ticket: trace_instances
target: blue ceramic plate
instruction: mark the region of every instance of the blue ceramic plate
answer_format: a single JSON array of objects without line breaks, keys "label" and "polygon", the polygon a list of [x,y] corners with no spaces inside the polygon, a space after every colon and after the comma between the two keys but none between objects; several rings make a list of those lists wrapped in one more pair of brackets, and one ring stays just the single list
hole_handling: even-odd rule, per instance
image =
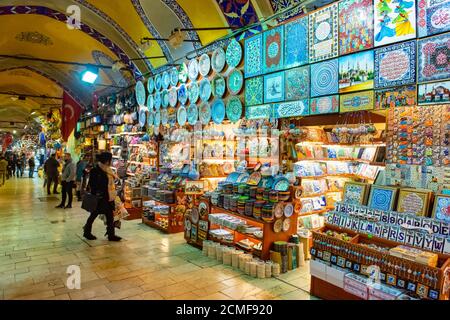
[{"label": "blue ceramic plate", "polygon": [[212,92],[214,96],[215,97],[220,98],[224,96],[226,89],[226,82],[225,78],[220,75],[216,75],[212,81]]},{"label": "blue ceramic plate", "polygon": [[169,95],[167,90],[163,90],[161,97],[162,101],[162,106],[163,108],[167,108],[169,105]]},{"label": "blue ceramic plate", "polygon": [[163,89],[168,89],[170,85],[171,81],[171,78],[168,72],[166,70],[164,73],[163,71],[162,80],[162,85]]},{"label": "blue ceramic plate", "polygon": [[235,184],[238,178],[239,178],[240,174],[239,172],[232,172],[231,175],[230,173],[226,179],[226,182]]},{"label": "blue ceramic plate", "polygon": [[188,67],[188,72],[189,78],[191,81],[195,81],[198,77],[199,73],[199,65],[197,59],[193,58],[195,59],[190,60]]},{"label": "blue ceramic plate", "polygon": [[185,107],[184,106],[180,106],[177,113],[177,121],[180,126],[184,126],[186,124],[187,118],[187,112]]},{"label": "blue ceramic plate", "polygon": [[200,107],[199,114],[200,121],[201,121],[203,125],[208,125],[211,119],[211,110],[210,106],[207,102],[203,102]]},{"label": "blue ceramic plate", "polygon": [[149,111],[153,110],[154,106],[154,99],[153,95],[149,94],[147,98],[147,107]]},{"label": "blue ceramic plate", "polygon": [[229,44],[226,51],[226,61],[229,67],[232,68],[236,68],[240,63],[242,59],[242,56],[243,52],[242,47],[239,42],[235,39],[233,39]]},{"label": "blue ceramic plate", "polygon": [[161,124],[163,125],[167,125],[168,123],[168,113],[167,109],[161,109]]},{"label": "blue ceramic plate", "polygon": [[241,71],[237,69],[235,69],[229,74],[228,79],[228,89],[232,95],[238,95],[242,89],[244,84],[244,79],[243,75]]},{"label": "blue ceramic plate", "polygon": [[144,84],[140,81],[139,80],[136,84],[135,88],[136,102],[137,102],[139,106],[144,106],[146,102],[146,93]]},{"label": "blue ceramic plate", "polygon": [[276,191],[280,191],[284,192],[289,190],[290,183],[289,182],[285,177],[277,177],[279,178],[275,178],[274,183],[273,181],[272,189]]},{"label": "blue ceramic plate", "polygon": [[150,110],[147,117],[147,124],[149,127],[154,125],[154,111],[152,110]]},{"label": "blue ceramic plate", "polygon": [[226,113],[228,118],[232,123],[236,123],[240,119],[242,115],[242,111],[243,107],[242,108],[242,103],[239,97],[231,97],[228,101],[226,107]]},{"label": "blue ceramic plate", "polygon": [[161,106],[162,103],[161,92],[160,93],[159,91],[155,93],[154,98],[154,106],[156,110],[159,110]]},{"label": "blue ceramic plate", "polygon": [[225,105],[222,99],[216,99],[213,103],[211,109],[211,116],[213,121],[217,124],[221,124],[223,121],[225,117],[226,110],[225,109]]},{"label": "blue ceramic plate", "polygon": [[200,82],[200,97],[202,101],[206,102],[210,99],[212,92],[211,85],[210,81],[206,78]]},{"label": "blue ceramic plate", "polygon": [[202,55],[199,60],[199,71],[202,76],[205,77],[208,75],[211,69],[211,61],[209,55],[206,53]]},{"label": "blue ceramic plate", "polygon": [[269,177],[263,177],[260,182],[258,186],[260,187],[269,188],[271,189],[273,185],[274,179],[272,176],[267,176]]},{"label": "blue ceramic plate", "polygon": [[177,110],[174,108],[171,107],[167,109],[168,111],[168,122],[171,127],[175,126],[175,125],[177,122]]},{"label": "blue ceramic plate", "polygon": [[139,123],[140,127],[144,127],[146,124],[146,112],[145,110],[141,110],[139,114]]},{"label": "blue ceramic plate", "polygon": [[156,91],[160,91],[162,87],[162,81],[161,74],[157,74],[155,77],[155,89]]},{"label": "blue ceramic plate", "polygon": [[179,80],[179,76],[178,71],[176,67],[174,67],[170,70],[170,74],[171,84],[173,86],[177,86]]},{"label": "blue ceramic plate", "polygon": [[226,61],[226,57],[225,52],[223,48],[220,47],[215,50],[214,50],[211,61],[212,69],[217,73],[219,73],[224,69]]},{"label": "blue ceramic plate", "polygon": [[247,183],[248,180],[250,176],[247,172],[246,172],[239,174],[239,177],[237,178],[236,183]]},{"label": "blue ceramic plate", "polygon": [[198,101],[199,97],[199,87],[197,82],[192,82],[189,87],[188,90],[189,101],[192,103],[196,103]]},{"label": "blue ceramic plate", "polygon": [[177,87],[172,87],[169,91],[169,105],[173,107],[175,107],[177,103],[178,99]]},{"label": "blue ceramic plate", "polygon": [[180,66],[179,73],[179,81],[182,83],[186,83],[188,78],[188,69],[185,63],[184,63]]},{"label": "blue ceramic plate", "polygon": [[148,78],[147,85],[147,89],[149,93],[149,94],[153,93],[153,92],[155,88],[155,84],[154,79],[155,78],[152,77]]},{"label": "blue ceramic plate", "polygon": [[178,89],[178,99],[182,105],[185,105],[188,99],[188,94],[187,89],[185,84],[182,84]]},{"label": "blue ceramic plate", "polygon": [[154,125],[158,127],[159,127],[159,126],[161,123],[161,113],[160,111],[156,111],[154,117]]},{"label": "blue ceramic plate", "polygon": [[190,125],[194,125],[197,123],[199,114],[198,111],[197,105],[195,104],[191,104],[187,109],[187,120]]}]

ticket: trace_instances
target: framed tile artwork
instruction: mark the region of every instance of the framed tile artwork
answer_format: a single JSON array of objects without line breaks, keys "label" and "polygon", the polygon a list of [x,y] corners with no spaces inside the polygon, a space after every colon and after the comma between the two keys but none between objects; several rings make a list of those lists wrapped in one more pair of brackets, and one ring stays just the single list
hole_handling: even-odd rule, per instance
[{"label": "framed tile artwork", "polygon": [[418,0],[418,15],[417,13],[418,35],[419,37],[423,37],[440,33],[446,32],[450,30],[450,0]]},{"label": "framed tile artwork", "polygon": [[398,193],[398,188],[384,186],[372,185],[371,188],[368,200],[368,207],[381,210],[388,211],[393,210],[395,205],[396,198]]},{"label": "framed tile artwork", "polygon": [[310,99],[310,114],[313,115],[324,114],[335,113],[339,112],[339,95],[335,95],[331,96],[327,96],[315,98]]},{"label": "framed tile artwork", "polygon": [[407,0],[376,0],[374,6],[374,19],[375,23],[374,28],[375,46],[381,46],[393,43],[412,39],[416,37],[416,10],[415,1]]},{"label": "framed tile artwork", "polygon": [[374,109],[374,91],[370,90],[366,91],[340,95],[340,113],[351,112],[365,110],[370,110]]},{"label": "framed tile artwork", "polygon": [[446,195],[442,194],[440,195],[436,195],[432,215],[433,218],[447,223],[450,224],[450,195]]},{"label": "framed tile artwork", "polygon": [[278,26],[263,33],[263,73],[268,73],[281,70],[284,66],[284,26]]},{"label": "framed tile artwork", "polygon": [[328,59],[338,56],[338,3],[333,4],[310,13],[309,18],[309,59],[310,63]]},{"label": "framed tile artwork", "polygon": [[286,100],[290,101],[295,100],[299,100],[309,98],[310,89],[309,85],[310,83],[309,66],[304,66],[285,71],[285,90]]},{"label": "framed tile artwork", "polygon": [[441,80],[450,78],[450,33],[440,35],[424,39],[418,40],[418,82],[423,82]]},{"label": "framed tile artwork", "polygon": [[256,77],[248,79],[245,80],[245,105],[248,106],[263,104],[264,102],[264,89],[263,91],[264,85],[264,80],[262,76],[258,77]]},{"label": "framed tile artwork", "polygon": [[372,48],[374,39],[373,32],[374,34],[373,17],[374,12],[373,9],[373,0],[343,0],[339,2],[339,54],[342,55]]},{"label": "framed tile artwork", "polygon": [[375,93],[375,109],[378,110],[388,109],[391,107],[412,106],[416,105],[417,101],[417,94],[415,85],[409,85],[393,88],[377,90]]},{"label": "framed tile artwork", "polygon": [[374,54],[373,50],[369,50],[344,56],[338,58],[339,60],[339,92],[342,93],[373,89],[374,83]]},{"label": "framed tile artwork", "polygon": [[280,102],[285,100],[285,87],[284,72],[279,72],[271,74],[264,76],[264,103]]},{"label": "framed tile artwork", "polygon": [[370,187],[368,184],[356,182],[346,182],[344,186],[344,189],[343,202],[350,204],[365,205],[367,199],[367,195]]},{"label": "framed tile artwork", "polygon": [[250,106],[246,107],[245,111],[246,113],[246,119],[249,120],[263,119],[267,119],[271,118],[273,113],[272,110],[272,105],[270,104],[265,104],[267,105]]},{"label": "framed tile artwork", "polygon": [[309,99],[304,99],[296,101],[280,103],[278,104],[274,104],[274,117],[277,118],[283,118],[294,117],[305,116],[309,115]]},{"label": "framed tile artwork", "polygon": [[289,68],[304,65],[309,62],[308,39],[308,17],[307,15],[292,22],[285,24],[285,29],[284,33],[285,37],[285,47],[284,51],[285,55],[284,61],[285,65],[285,68]]},{"label": "framed tile artwork", "polygon": [[450,103],[450,81],[440,81],[442,82],[437,82],[421,84],[418,85],[418,105],[440,104],[445,103]]},{"label": "framed tile artwork", "polygon": [[311,76],[311,97],[323,96],[325,95],[338,94],[338,59],[333,59],[322,62],[314,64],[310,66],[311,68],[310,72]]},{"label": "framed tile artwork", "polygon": [[400,189],[397,205],[397,211],[401,213],[408,213],[413,214],[419,216],[425,216],[428,214],[430,201],[430,192],[425,190],[417,189]]},{"label": "framed tile artwork", "polygon": [[380,48],[375,50],[375,88],[382,88],[391,87],[415,83],[416,79],[416,41],[415,40]]},{"label": "framed tile artwork", "polygon": [[261,33],[245,40],[245,59],[244,72],[246,78],[256,76],[262,74],[263,50],[263,38]]}]

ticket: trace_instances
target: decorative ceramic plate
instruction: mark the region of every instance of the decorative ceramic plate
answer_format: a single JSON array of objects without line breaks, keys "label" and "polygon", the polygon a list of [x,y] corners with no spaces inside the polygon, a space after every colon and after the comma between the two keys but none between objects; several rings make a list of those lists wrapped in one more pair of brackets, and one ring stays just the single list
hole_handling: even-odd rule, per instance
[{"label": "decorative ceramic plate", "polygon": [[220,98],[224,96],[226,89],[226,82],[225,78],[220,75],[216,75],[212,81],[212,92],[214,96],[215,97]]},{"label": "decorative ceramic plate", "polygon": [[215,50],[214,50],[211,61],[212,68],[216,73],[220,73],[224,68],[225,67],[226,59],[225,52],[223,48],[220,47]]},{"label": "decorative ceramic plate", "polygon": [[166,110],[168,110],[168,122],[171,127],[175,126],[175,125],[177,122],[177,110],[175,108],[171,107],[170,107]]},{"label": "decorative ceramic plate", "polygon": [[199,65],[197,59],[193,58],[195,59],[190,60],[188,67],[188,72],[189,78],[191,81],[195,81],[198,77],[199,73]]},{"label": "decorative ceramic plate", "polygon": [[237,179],[239,178],[240,174],[239,172],[232,172],[231,175],[230,173],[226,179],[226,182],[232,183],[236,183]]},{"label": "decorative ceramic plate", "polygon": [[198,206],[199,215],[203,218],[204,217],[208,214],[210,210],[209,211],[209,206],[207,202],[201,200]]},{"label": "decorative ceramic plate", "polygon": [[275,233],[280,233],[282,231],[283,227],[283,220],[281,219],[277,219],[279,220],[276,220],[274,224],[273,229]]},{"label": "decorative ceramic plate", "polygon": [[163,89],[168,89],[170,85],[171,81],[171,78],[168,72],[169,71],[165,71],[164,73],[163,71],[162,80],[162,85]]},{"label": "decorative ceramic plate", "polygon": [[155,84],[154,79],[153,77],[149,77],[147,81],[147,89],[149,94],[153,93],[153,92],[155,88]]},{"label": "decorative ceramic plate", "polygon": [[146,112],[145,110],[141,110],[139,114],[139,123],[140,127],[144,127],[146,124]]},{"label": "decorative ceramic plate", "polygon": [[202,101],[206,102],[210,99],[212,92],[210,81],[206,78],[200,82],[200,97],[202,100]]},{"label": "decorative ceramic plate", "polygon": [[191,221],[189,219],[185,219],[185,230],[190,231],[192,226],[191,223]]},{"label": "decorative ceramic plate", "polygon": [[155,77],[155,89],[156,91],[160,91],[162,87],[162,81],[161,74],[157,74]]},{"label": "decorative ceramic plate", "polygon": [[226,61],[230,68],[236,68],[240,63],[242,59],[243,52],[241,44],[235,39],[233,39],[229,44],[226,51]]},{"label": "decorative ceramic plate", "polygon": [[162,101],[162,106],[163,108],[167,108],[169,105],[169,95],[167,90],[163,90],[162,93],[161,97]]},{"label": "decorative ceramic plate", "polygon": [[277,204],[274,209],[274,214],[275,218],[279,219],[280,218],[283,216],[284,212],[284,203],[281,202],[277,203]]},{"label": "decorative ceramic plate", "polygon": [[217,124],[221,124],[225,118],[225,113],[226,113],[225,109],[225,105],[222,99],[216,99],[213,103],[211,109],[211,116],[213,121]]},{"label": "decorative ceramic plate", "polygon": [[180,66],[179,73],[179,81],[182,83],[186,83],[188,78],[188,69],[185,63],[184,63]]},{"label": "decorative ceramic plate", "polygon": [[147,116],[147,122],[148,126],[153,126],[154,124],[154,119],[155,115],[153,110],[150,110]]},{"label": "decorative ceramic plate", "polygon": [[188,99],[188,94],[187,89],[185,84],[182,84],[178,89],[178,99],[182,105],[185,105]]},{"label": "decorative ceramic plate", "polygon": [[170,81],[172,86],[177,86],[179,80],[179,76],[178,71],[176,67],[173,67],[170,71]]},{"label": "decorative ceramic plate", "polygon": [[199,116],[197,105],[195,104],[191,104],[187,109],[187,118],[188,122],[190,125],[194,125],[197,123],[198,119],[198,114]]},{"label": "decorative ceramic plate", "polygon": [[250,176],[247,172],[243,172],[245,173],[241,173],[238,178],[237,177],[236,183],[247,183],[248,180]]},{"label": "decorative ceramic plate", "polygon": [[202,55],[199,60],[199,71],[202,76],[205,77],[209,74],[211,67],[211,61],[209,55],[206,53]]},{"label": "decorative ceramic plate", "polygon": [[199,87],[197,82],[192,82],[188,88],[188,96],[191,103],[195,103],[198,101],[200,92],[199,91]]},{"label": "decorative ceramic plate", "polygon": [[259,172],[253,172],[250,176],[247,183],[248,185],[257,186],[259,183],[261,179],[261,173]]},{"label": "decorative ceramic plate", "polygon": [[175,107],[177,103],[178,99],[178,94],[177,89],[176,87],[172,87],[169,91],[169,102],[170,106]]},{"label": "decorative ceramic plate", "polygon": [[291,222],[290,224],[290,220],[291,219],[288,218],[284,219],[283,224],[283,229],[282,227],[283,232],[288,232],[290,228]]},{"label": "decorative ceramic plate", "polygon": [[154,98],[154,106],[156,110],[159,110],[161,106],[162,103],[161,92],[160,93],[159,91],[155,93]]},{"label": "decorative ceramic plate", "polygon": [[155,112],[154,119],[154,125],[158,127],[159,127],[159,126],[161,123],[161,113],[159,110]]},{"label": "decorative ceramic plate", "polygon": [[167,125],[168,123],[168,113],[167,109],[161,109],[161,124],[163,125]]},{"label": "decorative ceramic plate", "polygon": [[228,88],[231,94],[234,95],[238,95],[242,89],[244,84],[244,79],[243,75],[241,71],[237,69],[235,69],[229,74],[228,79]]},{"label": "decorative ceramic plate", "polygon": [[226,107],[226,113],[229,120],[233,123],[235,123],[240,120],[240,119],[242,115],[242,109],[243,109],[241,101],[239,97],[231,97],[228,101]]},{"label": "decorative ceramic plate", "polygon": [[272,189],[277,191],[281,191],[284,192],[289,190],[289,186],[290,184],[288,180],[284,177],[278,177],[280,178],[276,178],[273,184]]},{"label": "decorative ceramic plate", "polygon": [[284,207],[284,216],[287,218],[291,217],[293,215],[294,211],[294,207],[292,203],[287,203]]},{"label": "decorative ceramic plate", "polygon": [[197,210],[191,210],[192,213],[191,214],[192,223],[195,224],[197,224],[199,220],[199,212],[198,208],[194,208]]},{"label": "decorative ceramic plate", "polygon": [[147,98],[147,107],[149,111],[152,111],[154,107],[154,99],[153,95],[149,94]]},{"label": "decorative ceramic plate", "polygon": [[206,102],[205,102],[201,104],[199,112],[199,118],[203,125],[207,125],[210,122],[211,118],[211,109],[208,103]]},{"label": "decorative ceramic plate", "polygon": [[136,102],[137,102],[139,106],[144,106],[146,102],[146,93],[144,84],[140,81],[139,80],[136,84],[135,88]]},{"label": "decorative ceramic plate", "polygon": [[186,124],[187,116],[187,112],[185,107],[184,106],[180,106],[177,112],[177,121],[180,126],[184,126]]}]

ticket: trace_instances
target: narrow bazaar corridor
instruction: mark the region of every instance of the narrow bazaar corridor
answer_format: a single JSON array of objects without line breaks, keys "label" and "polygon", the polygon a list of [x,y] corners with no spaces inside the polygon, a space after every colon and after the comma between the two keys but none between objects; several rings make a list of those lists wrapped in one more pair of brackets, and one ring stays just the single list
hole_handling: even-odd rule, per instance
[{"label": "narrow bazaar corridor", "polygon": [[[66,210],[54,208],[58,203],[56,196],[47,196],[43,188],[41,179],[14,178],[9,180],[0,189],[0,299],[176,299],[180,300],[205,299],[311,299],[309,292],[309,268],[305,267],[286,273],[278,278],[262,279],[251,278],[240,271],[223,265],[211,258],[203,256],[202,251],[185,243],[182,233],[171,235],[165,235],[140,223],[140,220],[124,221],[121,229],[117,233],[125,239],[120,243],[109,243],[103,235],[106,229],[98,218],[94,225],[94,233],[99,239],[90,242],[82,238],[82,227],[88,215],[80,207],[80,203],[75,203],[74,208]],[[66,285],[68,275],[67,268],[71,265],[80,265],[81,277],[81,289],[69,289]]]}]

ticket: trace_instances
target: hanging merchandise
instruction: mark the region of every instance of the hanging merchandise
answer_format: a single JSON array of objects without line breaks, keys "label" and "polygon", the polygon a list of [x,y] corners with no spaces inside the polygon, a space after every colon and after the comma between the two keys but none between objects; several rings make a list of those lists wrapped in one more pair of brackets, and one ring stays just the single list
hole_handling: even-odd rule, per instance
[{"label": "hanging merchandise", "polygon": [[193,59],[189,61],[188,68],[189,79],[192,81],[196,81],[198,77],[199,73],[199,64],[197,60],[198,59]]},{"label": "hanging merchandise", "polygon": [[204,77],[207,77],[211,69],[211,60],[208,54],[206,53],[205,53],[200,57],[199,62],[199,70],[200,74]]},{"label": "hanging merchandise", "polygon": [[187,109],[187,118],[188,122],[190,125],[194,125],[197,123],[198,119],[198,115],[199,115],[197,106],[198,105],[191,103]]},{"label": "hanging merchandise", "polygon": [[176,67],[172,67],[172,69],[170,71],[170,82],[171,86],[176,87],[178,84],[179,80],[179,76],[178,69]]},{"label": "hanging merchandise", "polygon": [[188,93],[188,97],[190,102],[193,103],[197,103],[198,100],[200,96],[200,91],[199,86],[197,82],[191,82],[187,89]]},{"label": "hanging merchandise", "polygon": [[225,66],[226,62],[226,56],[225,52],[223,48],[219,47],[213,53],[211,60],[212,69],[217,73],[218,73],[222,72]]},{"label": "hanging merchandise", "polygon": [[207,102],[210,98],[212,93],[212,90],[210,81],[206,78],[204,78],[200,83],[200,97],[203,102]]},{"label": "hanging merchandise", "polygon": [[223,121],[225,117],[226,112],[225,109],[225,105],[222,99],[216,99],[213,103],[211,109],[211,116],[213,121],[217,124],[221,124]]},{"label": "hanging merchandise", "polygon": [[188,99],[188,92],[187,88],[185,84],[182,84],[178,89],[178,99],[182,105],[185,105]]},{"label": "hanging merchandise", "polygon": [[225,78],[220,75],[217,75],[213,78],[212,83],[212,92],[213,96],[217,98],[221,98],[224,96],[226,89],[226,82]]}]

